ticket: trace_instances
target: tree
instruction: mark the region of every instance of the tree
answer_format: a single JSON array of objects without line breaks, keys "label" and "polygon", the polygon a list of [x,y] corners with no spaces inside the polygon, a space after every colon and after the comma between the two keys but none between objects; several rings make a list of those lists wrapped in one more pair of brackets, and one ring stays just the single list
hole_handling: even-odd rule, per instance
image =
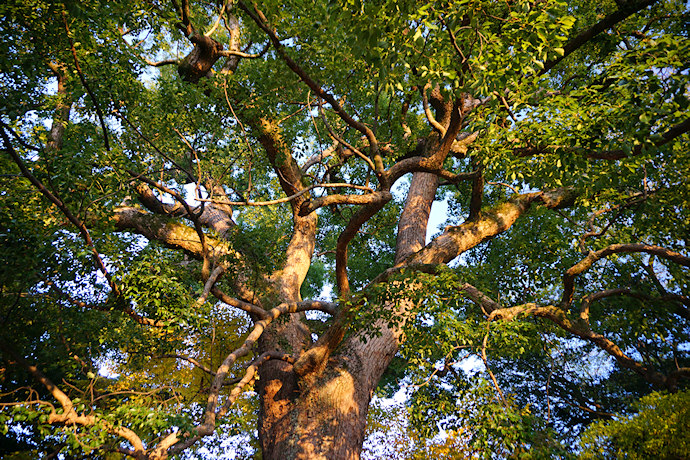
[{"label": "tree", "polygon": [[[529,407],[559,431],[604,417],[657,388],[675,391],[688,386],[688,246],[689,162],[688,12],[683,2],[644,0],[589,2],[353,0],[314,2],[67,1],[60,3],[37,0],[2,4],[2,261],[2,417],[6,437],[3,452],[125,454],[135,458],[165,458],[198,447],[208,438],[251,433],[248,416],[255,413],[262,458],[358,458],[364,440],[367,411],[375,390],[390,395],[404,377],[421,388],[410,399],[416,426],[449,427],[462,438],[487,406],[457,412],[458,394],[474,385],[455,363],[473,354],[480,357],[494,393],[492,405],[508,411],[493,429],[507,429],[505,421],[527,420]],[[444,228],[426,238],[433,202],[447,203]],[[517,432],[501,449],[527,449],[539,440]]]}]

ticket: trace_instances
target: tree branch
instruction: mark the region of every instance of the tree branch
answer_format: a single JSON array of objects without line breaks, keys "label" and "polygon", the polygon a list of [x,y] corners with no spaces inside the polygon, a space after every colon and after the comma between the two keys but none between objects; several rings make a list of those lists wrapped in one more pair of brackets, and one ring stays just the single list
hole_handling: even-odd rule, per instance
[{"label": "tree branch", "polygon": [[440,134],[441,138],[446,135],[446,128],[439,123],[435,118],[430,109],[429,104],[428,98],[426,92],[430,87],[430,83],[428,83],[420,90],[422,97],[424,113],[430,125]]},{"label": "tree branch", "polygon": [[390,192],[375,192],[370,189],[370,193],[362,195],[344,195],[340,194],[336,195],[328,195],[308,201],[305,201],[300,208],[300,215],[305,216],[322,207],[336,204],[345,205],[369,205],[379,203],[385,200],[386,202],[390,200],[389,196]]},{"label": "tree branch", "polygon": [[561,301],[559,307],[565,310],[572,304],[574,292],[574,280],[579,275],[590,268],[595,262],[612,254],[625,253],[645,253],[666,259],[683,266],[690,267],[690,258],[662,247],[652,245],[640,244],[612,244],[605,248],[595,252],[591,252],[588,256],[566,271],[563,277],[563,283],[564,289]]},{"label": "tree branch", "polygon": [[362,133],[368,139],[373,158],[376,166],[377,175],[383,174],[384,168],[381,156],[379,150],[378,142],[372,130],[364,124],[352,118],[343,108],[331,94],[327,92],[310,77],[287,53],[284,47],[273,30],[269,27],[267,19],[261,11],[255,6],[252,12],[242,1],[238,1],[238,6],[245,11],[256,24],[267,34],[278,54],[291,70],[313,91],[321,98],[327,101],[344,122]]},{"label": "tree branch", "polygon": [[357,234],[364,223],[366,222],[388,203],[392,198],[392,194],[388,191],[377,192],[378,198],[367,205],[359,209],[350,220],[345,228],[338,238],[336,246],[336,281],[339,293],[342,298],[347,298],[350,293],[349,282],[347,272],[347,250],[349,243]]},{"label": "tree branch", "polygon": [[114,434],[126,440],[132,445],[134,449],[129,455],[142,460],[146,457],[146,451],[141,440],[137,434],[128,428],[113,425],[108,422],[93,415],[78,415],[71,399],[62,391],[37,367],[30,364],[12,350],[8,344],[0,339],[0,348],[7,357],[24,367],[32,376],[37,381],[44,386],[61,406],[64,411],[59,414],[53,409],[48,417],[47,423],[54,425],[60,425],[64,426],[77,425],[88,427],[98,424],[102,425],[109,433]]},{"label": "tree branch", "polygon": [[207,239],[199,220],[199,216],[203,210],[203,204],[199,213],[195,213],[183,197],[177,192],[142,175],[130,170],[126,170],[132,177],[173,196],[184,208],[188,218],[192,221],[201,245],[202,267],[202,276],[204,280],[209,278],[211,267],[211,261],[209,257],[209,251]]},{"label": "tree branch", "polygon": [[105,277],[114,293],[119,297],[121,293],[120,289],[112,278],[104,263],[95,247],[88,230],[82,221],[74,215],[60,198],[48,190],[29,170],[11,144],[9,137],[7,136],[3,123],[2,138],[5,145],[4,149],[18,166],[23,176],[29,180],[49,201],[56,205],[69,221],[78,229],[80,234],[92,252],[92,256],[98,268]]},{"label": "tree branch", "polygon": [[548,319],[564,330],[594,344],[609,354],[623,367],[631,370],[640,375],[650,383],[662,386],[672,384],[673,380],[652,368],[643,365],[628,356],[614,343],[602,335],[593,332],[590,328],[588,323],[584,322],[577,324],[569,320],[562,309],[553,305],[539,306],[534,303],[529,303],[512,307],[500,308],[498,304],[472,286],[465,284],[461,288],[470,298],[481,306],[490,315],[486,318],[490,321],[499,320],[511,321],[521,315],[529,315]]},{"label": "tree branch", "polygon": [[587,43],[598,34],[612,27],[632,15],[657,2],[659,0],[643,0],[641,1],[628,1],[624,2],[624,7],[608,15],[598,22],[587,29],[582,31],[567,43],[563,46],[564,54],[555,59],[544,62],[544,68],[540,71],[539,75],[543,75],[554,67],[564,59]]},{"label": "tree branch", "polygon": [[94,105],[96,113],[99,119],[103,131],[104,143],[106,150],[110,151],[110,146],[108,136],[108,131],[104,119],[104,117],[94,93],[88,84],[81,68],[77,55],[75,46],[68,25],[66,13],[63,10],[62,17],[75,65],[77,72],[82,83]]},{"label": "tree branch", "polygon": [[143,58],[147,65],[155,67],[160,67],[168,65],[179,65],[179,60],[173,58],[160,61],[152,61],[145,57]]},{"label": "tree branch", "polygon": [[402,261],[397,265],[447,263],[467,250],[509,229],[520,216],[527,212],[532,203],[538,202],[549,209],[557,209],[571,205],[577,195],[573,190],[564,188],[550,191],[529,193],[517,196],[507,202],[481,213],[475,220],[466,222],[461,225],[447,227],[444,232],[425,247]]}]

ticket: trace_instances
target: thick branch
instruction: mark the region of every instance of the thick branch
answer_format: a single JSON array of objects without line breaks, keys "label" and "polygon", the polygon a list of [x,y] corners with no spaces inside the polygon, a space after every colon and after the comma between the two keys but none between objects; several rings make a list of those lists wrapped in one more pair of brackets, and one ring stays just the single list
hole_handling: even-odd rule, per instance
[{"label": "thick branch", "polygon": [[[120,207],[115,210],[112,220],[116,228],[121,231],[132,231],[149,239],[158,241],[170,248],[183,250],[195,258],[202,259],[203,255],[203,250],[196,231],[188,226],[178,223],[167,217],[149,214],[132,207]],[[232,260],[240,260],[240,254],[230,248],[227,242],[207,236],[210,256],[220,259],[226,257]]]},{"label": "thick branch", "polygon": [[362,226],[366,222],[388,203],[392,198],[392,194],[387,191],[378,192],[379,199],[369,204],[358,210],[348,223],[346,227],[340,235],[336,245],[336,281],[341,298],[349,296],[350,291],[349,282],[347,274],[347,254],[349,242],[355,237]]},{"label": "thick branch", "polygon": [[446,135],[446,128],[437,121],[432,113],[430,109],[429,104],[428,98],[426,92],[430,87],[430,83],[427,83],[421,90],[422,99],[423,103],[423,107],[425,115],[429,123],[440,135],[442,137]]},{"label": "thick branch", "polygon": [[462,225],[447,227],[445,231],[425,247],[399,263],[398,265],[419,264],[432,264],[447,263],[469,249],[509,229],[521,215],[528,211],[532,203],[538,202],[550,209],[555,209],[571,205],[576,195],[571,189],[557,189],[552,191],[531,193],[520,195],[503,204],[499,205],[492,209],[482,212],[475,220],[463,223]]},{"label": "thick branch", "polygon": [[[466,152],[469,145],[476,140],[478,133],[476,132],[463,137],[459,141],[457,138],[461,120],[459,116],[453,118],[442,143],[434,153],[429,157],[417,156],[404,159],[396,163],[386,171],[388,181],[392,184],[406,174],[412,172],[429,172],[437,174],[442,178],[451,180],[451,177],[447,177],[450,173],[445,172],[442,167],[444,161],[450,151]],[[473,178],[475,173],[465,173],[463,174],[453,175],[453,180],[461,180]]]},{"label": "thick branch", "polygon": [[[198,214],[193,211],[191,207],[179,193],[140,174],[138,174],[128,169],[127,171],[132,177],[156,188],[163,192],[167,193],[174,197],[183,207],[187,213],[187,217],[191,220],[193,224],[201,245],[203,266],[202,271],[202,277],[206,280],[210,274],[211,264],[209,257],[208,243],[199,218],[200,211]],[[201,211],[203,211],[203,203],[202,207]]]},{"label": "thick branch", "polygon": [[300,215],[305,216],[322,207],[336,204],[345,205],[368,205],[380,203],[385,200],[389,200],[388,196],[389,192],[375,192],[362,195],[344,195],[340,194],[336,195],[328,195],[308,201],[303,203],[299,211]]}]

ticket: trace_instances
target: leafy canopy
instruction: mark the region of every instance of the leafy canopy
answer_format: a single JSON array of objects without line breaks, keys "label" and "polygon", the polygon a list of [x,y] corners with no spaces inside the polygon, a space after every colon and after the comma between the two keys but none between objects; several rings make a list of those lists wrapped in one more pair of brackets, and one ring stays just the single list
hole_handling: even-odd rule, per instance
[{"label": "leafy canopy", "polygon": [[[0,350],[4,364],[0,373],[0,454],[150,454],[170,436],[179,434],[178,447],[199,432],[212,391],[230,402],[205,448],[218,453],[224,437],[258,448],[253,433],[258,410],[249,381],[241,381],[252,358],[248,351],[229,365],[227,381],[246,386],[211,386],[228,351],[241,350],[261,314],[245,305],[268,311],[284,300],[274,284],[288,269],[292,237],[303,208],[318,214],[314,254],[296,294],[304,299],[328,297],[348,321],[347,336],[375,337],[402,327],[404,340],[378,387],[379,396],[392,396],[403,387],[407,412],[374,408],[382,420],[370,420],[370,436],[399,435],[400,457],[470,457],[567,456],[682,455],[687,442],[673,435],[685,423],[689,353],[687,251],[690,226],[689,81],[688,5],[680,1],[452,1],[380,0],[221,2],[57,1],[5,1],[0,7],[0,116],[3,144],[0,160]],[[518,219],[434,266],[385,273],[395,262],[398,226],[413,172],[437,151],[454,120],[450,113],[463,113],[450,153],[431,169],[442,178],[435,200],[448,208],[433,237],[458,234],[482,218],[504,223],[506,202],[525,207]],[[375,209],[353,232],[346,261],[351,297],[338,277],[338,246],[363,210]],[[302,321],[319,337],[342,318],[314,312]],[[566,190],[574,196],[562,210],[533,194]],[[199,55],[204,36],[234,53]],[[376,208],[356,202],[377,195],[388,197]],[[564,275],[583,261],[592,262],[570,278]],[[286,337],[277,345],[294,359]],[[583,432],[579,449],[566,448]],[[208,284],[218,266],[223,276]],[[677,393],[651,393],[660,386]],[[93,418],[67,419],[70,413]]]}]

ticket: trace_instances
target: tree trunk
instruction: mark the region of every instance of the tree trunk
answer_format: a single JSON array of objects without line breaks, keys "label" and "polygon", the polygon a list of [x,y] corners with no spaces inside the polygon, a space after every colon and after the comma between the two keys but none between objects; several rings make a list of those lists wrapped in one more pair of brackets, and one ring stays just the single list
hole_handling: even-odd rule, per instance
[{"label": "tree trunk", "polygon": [[[358,459],[364,442],[368,409],[373,394],[383,373],[390,363],[398,348],[401,330],[379,322],[380,337],[367,337],[366,343],[362,339],[364,332],[347,337],[324,366],[304,376],[298,376],[288,363],[277,362],[263,368],[257,389],[261,396],[259,423],[259,436],[264,459]],[[438,184],[437,176],[427,173],[415,173],[412,179],[407,201],[399,223],[396,253],[396,262],[423,248],[430,211]],[[292,319],[292,327],[298,327]]]},{"label": "tree trunk", "polygon": [[380,337],[370,338],[365,345],[357,338],[352,338],[338,357],[331,357],[323,370],[317,374],[298,379],[295,373],[284,368],[272,370],[272,379],[259,385],[262,394],[259,432],[264,459],[358,459],[364,442],[367,414],[371,398],[381,376],[395,354],[399,335],[389,331]]}]

